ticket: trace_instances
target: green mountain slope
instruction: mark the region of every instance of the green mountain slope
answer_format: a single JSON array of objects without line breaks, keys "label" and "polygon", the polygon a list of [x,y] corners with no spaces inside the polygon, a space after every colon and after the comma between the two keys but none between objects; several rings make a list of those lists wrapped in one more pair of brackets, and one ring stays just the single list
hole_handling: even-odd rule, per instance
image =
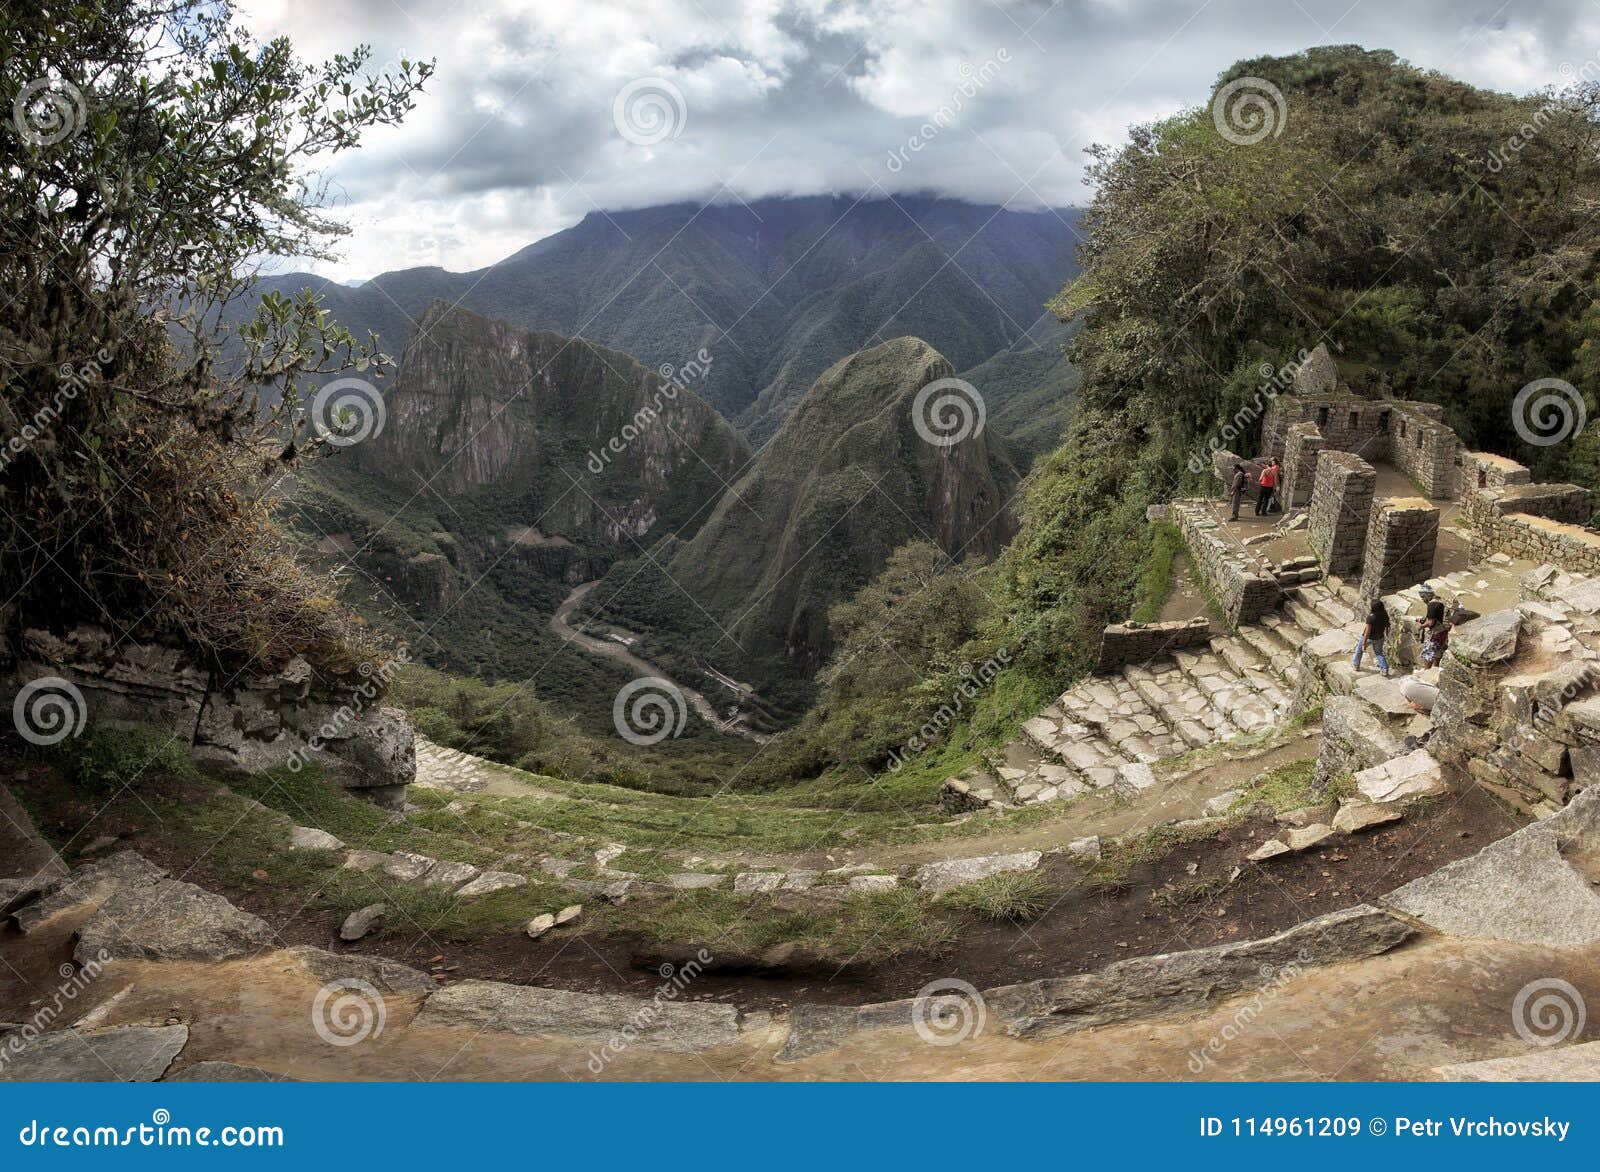
[{"label": "green mountain slope", "polygon": [[715,663],[725,671],[748,672],[784,708],[805,689],[785,690],[784,681],[807,678],[829,653],[828,609],[869,581],[896,548],[914,537],[932,541],[953,557],[988,557],[997,553],[1014,528],[1008,504],[1019,475],[1007,446],[988,428],[945,447],[930,442],[918,432],[915,410],[920,390],[953,374],[949,361],[919,338],[898,338],[835,363],[818,379],[753,465],[723,496],[707,523],[690,539],[653,551],[664,572],[649,565],[619,566],[599,589],[606,618],[650,632],[647,645],[664,658]]},{"label": "green mountain slope", "polygon": [[347,568],[351,593],[368,613],[408,638],[415,658],[462,673],[542,681],[539,690],[573,709],[599,709],[628,677],[567,647],[546,629],[550,617],[572,589],[663,536],[701,521],[750,453],[742,437],[690,389],[667,384],[624,354],[548,332],[527,332],[441,303],[425,311],[388,395],[382,432],[314,465],[299,477],[284,506],[287,517],[331,564]]}]

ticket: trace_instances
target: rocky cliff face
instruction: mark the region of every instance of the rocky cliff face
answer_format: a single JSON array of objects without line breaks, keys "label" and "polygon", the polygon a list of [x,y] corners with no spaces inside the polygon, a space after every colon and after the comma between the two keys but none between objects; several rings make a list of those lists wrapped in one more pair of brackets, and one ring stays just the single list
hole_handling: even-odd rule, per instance
[{"label": "rocky cliff face", "polygon": [[[666,571],[679,589],[675,625],[705,657],[727,663],[779,660],[803,675],[814,671],[829,652],[827,609],[865,584],[897,546],[914,539],[932,540],[953,557],[992,556],[1009,538],[1015,525],[1006,506],[1019,476],[1006,446],[980,424],[978,404],[966,387],[940,383],[952,379],[951,365],[920,338],[899,338],[839,361],[815,383],[750,470],[730,487],[703,528],[674,552]],[[613,609],[624,623],[648,616],[661,623],[660,602],[636,591]]]},{"label": "rocky cliff face", "polygon": [[[716,496],[749,455],[744,441],[686,384],[678,371],[648,371],[625,354],[549,332],[523,330],[438,301],[423,315],[403,354],[398,380],[385,398],[386,420],[381,433],[352,449],[354,462],[368,474],[411,486],[424,482],[441,494],[487,494],[521,513],[506,540],[528,549],[555,537],[586,545],[627,545],[661,523],[676,528]],[[715,362],[708,354],[686,377],[703,379]]]}]

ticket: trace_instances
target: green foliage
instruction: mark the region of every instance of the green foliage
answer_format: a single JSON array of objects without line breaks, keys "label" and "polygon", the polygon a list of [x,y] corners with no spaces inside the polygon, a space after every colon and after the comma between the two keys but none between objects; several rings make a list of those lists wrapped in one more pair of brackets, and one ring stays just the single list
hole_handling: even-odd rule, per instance
[{"label": "green foliage", "polygon": [[1150,531],[1150,541],[1146,560],[1138,578],[1136,598],[1130,618],[1147,624],[1156,621],[1170,596],[1173,586],[1173,568],[1176,557],[1186,547],[1181,532],[1176,525],[1166,522],[1152,524]]},{"label": "green foliage", "polygon": [[[325,256],[342,227],[322,213],[323,196],[308,168],[356,146],[364,130],[401,121],[432,66],[409,62],[375,73],[365,48],[310,66],[282,38],[262,43],[236,25],[232,6],[204,0],[87,0],[81,4],[0,6],[0,92],[20,97],[16,131],[0,136],[0,276],[1,435],[8,437],[0,488],[7,524],[0,532],[0,590],[34,622],[56,624],[128,615],[141,635],[180,638],[215,668],[276,667],[297,651],[329,670],[346,671],[372,651],[288,554],[259,504],[275,476],[306,451],[322,448],[300,406],[303,380],[348,369],[376,372],[383,356],[334,324],[314,297],[251,296],[253,274],[270,257]],[[254,315],[237,333],[238,362],[222,362],[224,307],[252,300]]]},{"label": "green foliage", "polygon": [[116,728],[97,724],[89,728],[80,739],[62,743],[68,769],[73,780],[86,789],[102,792],[116,792],[125,787],[136,787],[144,777],[190,776],[193,772],[185,742],[150,727]]},{"label": "green foliage", "polygon": [[1257,802],[1264,802],[1277,814],[1305,807],[1312,803],[1311,785],[1316,765],[1315,759],[1305,759],[1276,767],[1255,783],[1233,803],[1232,810],[1243,810]]},{"label": "green foliage", "polygon": [[1053,894],[1044,879],[1034,872],[1001,872],[956,889],[945,897],[945,902],[958,910],[992,921],[1026,922],[1035,919],[1050,906]]}]

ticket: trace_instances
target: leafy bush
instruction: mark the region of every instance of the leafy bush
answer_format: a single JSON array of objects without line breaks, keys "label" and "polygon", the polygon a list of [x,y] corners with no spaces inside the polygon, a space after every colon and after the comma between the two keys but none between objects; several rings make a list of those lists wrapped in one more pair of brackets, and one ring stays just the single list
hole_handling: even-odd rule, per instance
[{"label": "leafy bush", "polygon": [[186,742],[159,730],[143,726],[121,729],[96,724],[79,739],[68,743],[68,767],[73,780],[87,789],[110,792],[134,786],[145,776],[190,776],[193,772]]}]

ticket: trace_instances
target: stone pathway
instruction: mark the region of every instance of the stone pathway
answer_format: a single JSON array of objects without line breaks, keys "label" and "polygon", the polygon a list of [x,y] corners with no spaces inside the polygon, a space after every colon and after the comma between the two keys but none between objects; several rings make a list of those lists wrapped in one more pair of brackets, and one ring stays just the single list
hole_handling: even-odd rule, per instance
[{"label": "stone pathway", "polygon": [[1172,659],[1125,667],[1121,673],[1087,678],[1023,725],[1022,735],[988,760],[946,783],[945,804],[951,809],[1033,805],[1111,788],[1130,799],[1155,785],[1154,764],[1216,743],[1268,732],[1287,719],[1298,676],[1299,650],[1309,639],[1337,628],[1353,649],[1357,616],[1354,588],[1318,582],[1288,588],[1282,612],[1212,640],[1207,650],[1179,650]]}]

